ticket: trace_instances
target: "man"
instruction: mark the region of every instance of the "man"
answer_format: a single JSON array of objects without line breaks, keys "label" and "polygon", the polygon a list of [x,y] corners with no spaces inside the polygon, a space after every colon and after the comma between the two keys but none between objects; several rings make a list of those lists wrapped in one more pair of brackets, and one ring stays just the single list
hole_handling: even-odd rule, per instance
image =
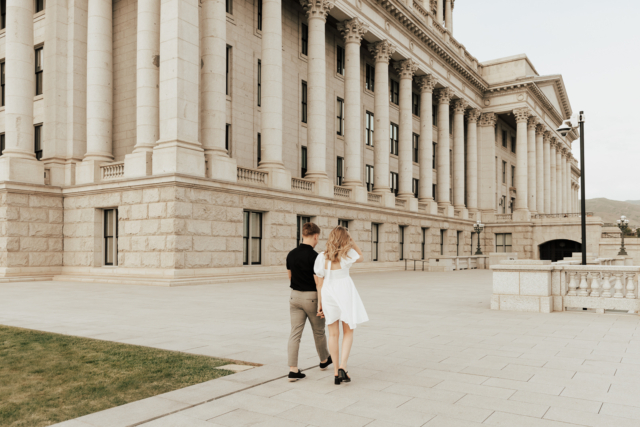
[{"label": "man", "polygon": [[288,377],[290,383],[306,377],[298,368],[298,355],[300,342],[307,318],[309,319],[313,332],[316,348],[321,362],[320,369],[325,370],[332,362],[327,346],[327,341],[325,333],[325,319],[318,314],[318,299],[314,271],[314,264],[318,254],[314,249],[318,242],[320,229],[315,223],[305,223],[302,230],[303,242],[288,254],[286,262],[290,280],[291,294],[290,300],[291,332],[288,344],[288,355],[290,370]]}]

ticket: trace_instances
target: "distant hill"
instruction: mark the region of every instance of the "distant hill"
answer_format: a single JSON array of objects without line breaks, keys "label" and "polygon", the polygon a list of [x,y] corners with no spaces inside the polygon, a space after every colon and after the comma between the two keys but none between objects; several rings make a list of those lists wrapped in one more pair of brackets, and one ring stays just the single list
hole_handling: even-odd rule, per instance
[{"label": "distant hill", "polygon": [[621,215],[625,215],[629,219],[630,225],[640,226],[640,200],[634,201],[621,201],[611,200],[604,198],[586,199],[586,210],[589,212],[593,212],[595,216],[601,217],[605,223],[614,223],[619,219]]}]

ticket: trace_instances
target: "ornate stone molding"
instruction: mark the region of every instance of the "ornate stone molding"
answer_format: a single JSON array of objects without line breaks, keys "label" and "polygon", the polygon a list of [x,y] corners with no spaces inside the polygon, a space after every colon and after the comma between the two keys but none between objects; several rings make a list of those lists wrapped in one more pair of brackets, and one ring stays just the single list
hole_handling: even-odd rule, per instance
[{"label": "ornate stone molding", "polygon": [[305,11],[308,19],[317,18],[323,19],[325,21],[328,14],[330,10],[334,7],[333,3],[327,0],[300,0],[300,3]]},{"label": "ornate stone molding", "polygon": [[368,45],[369,50],[374,57],[376,62],[383,62],[388,63],[392,54],[396,51],[396,47],[386,40],[378,42]]},{"label": "ornate stone molding", "polygon": [[551,136],[550,140],[550,144],[552,148],[554,148],[558,146],[558,141],[556,137],[555,136]]},{"label": "ornate stone molding", "polygon": [[469,103],[466,99],[462,98],[458,99],[458,100],[454,101],[454,105],[453,109],[455,114],[464,114],[467,107],[468,107]]},{"label": "ornate stone molding", "polygon": [[437,83],[437,79],[434,75],[431,74],[423,76],[416,77],[416,83],[420,88],[422,93],[432,93]]},{"label": "ornate stone molding", "polygon": [[525,107],[526,108],[521,108],[513,110],[513,112],[516,122],[519,123],[523,122],[527,122],[531,114],[530,109]]},{"label": "ornate stone molding", "polygon": [[455,94],[453,90],[450,88],[447,87],[440,89],[437,91],[437,95],[439,103],[440,104],[450,104],[452,98]]},{"label": "ornate stone molding", "polygon": [[545,130],[543,134],[543,140],[545,143],[549,143],[552,137],[552,132],[548,130]]},{"label": "ornate stone molding", "polygon": [[477,109],[472,109],[467,112],[467,118],[469,123],[477,123],[481,115],[481,110]]},{"label": "ornate stone molding", "polygon": [[535,116],[531,116],[528,121],[528,128],[531,129],[536,129],[539,124],[539,118]]},{"label": "ornate stone molding", "polygon": [[495,113],[491,112],[487,112],[489,113],[482,113],[479,122],[478,121],[479,126],[484,127],[489,127],[487,126],[495,127],[497,121],[497,117]]},{"label": "ornate stone molding", "polygon": [[340,32],[345,40],[346,43],[356,43],[360,44],[363,36],[368,32],[369,26],[357,17],[340,23],[336,26]]},{"label": "ornate stone molding", "polygon": [[411,58],[398,62],[396,62],[394,67],[399,74],[401,79],[412,79],[414,75],[418,68],[418,64],[412,59]]},{"label": "ornate stone molding", "polygon": [[539,123],[536,128],[536,135],[544,135],[545,131],[546,131],[546,127],[541,123]]}]

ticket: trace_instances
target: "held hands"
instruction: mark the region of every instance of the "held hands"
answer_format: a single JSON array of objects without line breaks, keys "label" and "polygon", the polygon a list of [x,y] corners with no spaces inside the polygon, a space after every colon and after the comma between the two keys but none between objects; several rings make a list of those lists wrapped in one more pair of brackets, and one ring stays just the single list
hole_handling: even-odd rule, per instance
[{"label": "held hands", "polygon": [[318,307],[318,311],[316,315],[321,318],[325,318],[322,307],[320,304]]}]

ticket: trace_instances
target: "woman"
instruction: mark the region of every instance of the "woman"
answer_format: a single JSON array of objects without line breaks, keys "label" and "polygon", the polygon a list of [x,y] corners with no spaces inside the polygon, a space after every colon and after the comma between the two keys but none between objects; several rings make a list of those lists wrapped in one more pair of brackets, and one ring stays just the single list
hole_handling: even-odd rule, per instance
[{"label": "woman", "polygon": [[[317,277],[318,305],[318,316],[325,317],[329,333],[329,349],[335,370],[335,384],[338,385],[342,382],[350,382],[351,378],[347,374],[347,363],[353,340],[353,331],[359,323],[368,322],[368,316],[359,295],[349,274],[349,270],[354,263],[363,261],[362,252],[344,227],[338,226],[330,233],[326,251],[319,254],[315,262],[314,271]],[[342,359],[339,358],[339,322],[342,322],[343,328]],[[336,361],[340,360],[339,367]]]}]

